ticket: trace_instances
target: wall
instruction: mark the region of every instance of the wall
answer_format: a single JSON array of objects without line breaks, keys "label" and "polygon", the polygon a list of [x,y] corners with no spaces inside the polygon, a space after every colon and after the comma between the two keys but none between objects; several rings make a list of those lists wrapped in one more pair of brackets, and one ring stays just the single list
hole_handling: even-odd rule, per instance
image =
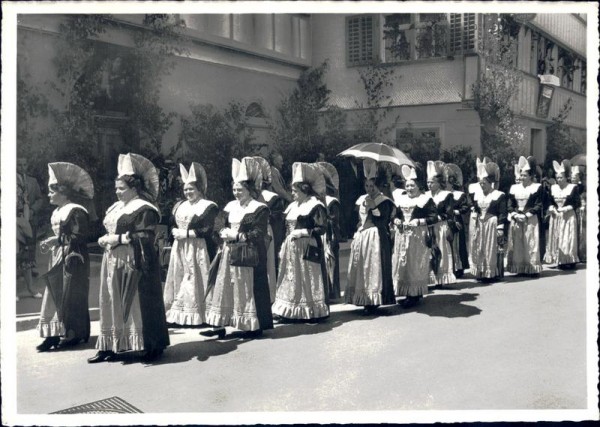
[{"label": "wall", "polygon": [[[260,102],[264,105],[266,113],[273,110],[283,96],[291,90],[300,74],[308,65],[308,60],[285,54],[246,45],[243,50],[239,42],[188,29],[185,34],[189,37],[185,45],[190,55],[176,58],[176,66],[170,75],[163,77],[159,103],[165,111],[183,115],[188,114],[190,103],[212,104],[223,108],[232,99],[243,103]],[[28,74],[28,81],[42,89],[53,105],[58,105],[59,99],[50,92],[47,84],[57,73],[52,61],[56,53],[56,37],[62,17],[58,15],[20,15],[18,33],[19,66]],[[132,46],[132,31],[142,31],[139,26],[143,19],[142,15],[116,15],[127,27],[109,31],[98,38],[112,46]],[[180,125],[178,119],[165,135],[163,141],[163,151],[167,151],[177,142]],[[266,132],[260,132],[264,139]],[[303,51],[298,47],[297,53]]]}]

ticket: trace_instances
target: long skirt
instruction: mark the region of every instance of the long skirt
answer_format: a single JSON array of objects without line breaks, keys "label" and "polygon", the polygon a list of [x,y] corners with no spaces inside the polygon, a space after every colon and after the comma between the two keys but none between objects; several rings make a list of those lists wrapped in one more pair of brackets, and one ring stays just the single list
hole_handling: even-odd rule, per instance
[{"label": "long skirt", "polygon": [[289,234],[284,241],[281,248],[278,280],[276,297],[272,309],[272,313],[288,319],[315,319],[329,316],[329,308],[327,304],[326,285],[321,264],[302,259],[308,244],[317,245],[316,238],[312,237],[303,237],[292,240]]},{"label": "long skirt", "polygon": [[472,238],[472,257],[471,272],[476,279],[485,279],[501,277],[503,272],[503,260],[502,255],[499,251],[497,233],[497,216],[490,216],[486,219],[477,219]]},{"label": "long skirt", "polygon": [[272,227],[269,223],[268,228],[268,235],[271,237],[269,245],[267,248],[267,272],[269,287],[270,300],[271,304],[274,302],[276,294],[277,284],[276,264],[275,245],[275,241]]},{"label": "long skirt", "polygon": [[168,332],[166,328],[164,306],[161,285],[158,279],[158,269],[147,275],[141,270],[133,269],[134,251],[132,245],[121,245],[105,251],[102,262],[100,276],[100,332],[96,346],[98,350],[105,351],[110,350],[116,352],[131,350],[137,351],[144,350],[162,349],[169,345]]},{"label": "long skirt", "polygon": [[571,264],[579,262],[578,251],[578,241],[577,218],[575,210],[568,211],[551,215],[550,220],[549,232],[546,252],[544,258],[544,262],[558,265]]},{"label": "long skirt", "polygon": [[582,208],[577,209],[578,233],[578,257],[581,262],[586,262],[587,256],[587,248],[586,244],[587,240],[586,231],[586,211],[585,207],[580,207]]},{"label": "long skirt", "polygon": [[508,234],[507,253],[507,264],[506,271],[511,273],[522,274],[539,274],[542,270],[539,247],[539,222],[538,217],[534,215],[523,222],[511,221]]},{"label": "long skirt", "polygon": [[469,226],[467,240],[468,261],[471,266],[473,265],[473,260],[472,256],[473,250],[473,244],[474,240],[472,238],[474,234],[477,221],[477,214],[471,213],[469,217],[469,223],[468,221]]},{"label": "long skirt", "polygon": [[[351,246],[350,260],[348,270],[348,281],[344,296],[345,302],[360,306],[390,304],[395,303],[391,274],[390,245],[387,246],[387,253],[381,242],[381,238],[378,228],[372,227],[355,233]],[[386,278],[386,266],[388,276]]]},{"label": "long skirt", "polygon": [[163,294],[165,305],[167,322],[182,325],[201,325],[204,321],[205,305],[204,301],[210,263],[206,242],[204,238],[188,238],[180,240],[175,240],[171,252],[169,266]]},{"label": "long skirt", "polygon": [[396,296],[421,296],[428,293],[428,287],[430,271],[431,255],[431,250],[426,244],[427,240],[428,226],[409,227],[404,233],[396,229],[394,243],[394,250],[392,258],[392,267],[394,292]]},{"label": "long skirt", "polygon": [[[56,303],[52,294],[46,286],[40,312],[40,319],[37,327],[41,337],[52,337],[65,336],[69,338],[88,340],[90,333],[90,322],[88,302],[89,288],[89,261],[85,263],[78,263],[67,272],[54,279],[61,282],[63,294],[61,305],[63,309],[62,320],[58,316]],[[62,247],[55,247],[52,251],[49,263],[49,270],[55,267],[63,271]]]},{"label": "long skirt", "polygon": [[451,243],[448,239],[452,234],[447,222],[448,221],[440,221],[433,226],[434,240],[440,250],[441,254],[437,271],[431,271],[429,282],[431,284],[448,284],[457,282],[454,274],[453,261],[453,255]]},{"label": "long skirt", "polygon": [[254,268],[248,267],[230,266],[231,254],[231,249],[229,245],[224,245],[214,287],[207,292],[205,317],[206,323],[215,326],[230,326],[245,331],[252,331],[261,329],[255,299]]},{"label": "long skirt", "polygon": [[464,271],[470,267],[469,262],[469,256],[467,250],[467,243],[466,232],[465,228],[464,223],[459,223],[461,228],[457,232],[453,232],[453,239],[451,245],[452,249],[452,253],[454,264],[454,271]]},{"label": "long skirt", "polygon": [[323,246],[325,249],[325,260],[327,276],[326,278],[328,297],[329,301],[339,299],[341,296],[339,262],[339,244],[334,245],[326,239],[325,234],[322,237]]}]

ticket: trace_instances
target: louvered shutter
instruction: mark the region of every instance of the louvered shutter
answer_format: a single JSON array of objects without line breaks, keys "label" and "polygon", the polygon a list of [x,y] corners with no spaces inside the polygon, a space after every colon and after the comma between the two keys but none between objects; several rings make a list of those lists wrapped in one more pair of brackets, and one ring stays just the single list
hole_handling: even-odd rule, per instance
[{"label": "louvered shutter", "polygon": [[376,23],[374,15],[361,15],[357,16],[347,17],[346,23],[347,57],[347,62],[348,66],[371,64],[375,55],[376,44],[375,35]]},{"label": "louvered shutter", "polygon": [[462,14],[450,13],[450,51],[456,54],[462,54],[473,51],[476,47],[477,43],[477,32],[478,28],[477,23],[477,14],[469,13]]}]

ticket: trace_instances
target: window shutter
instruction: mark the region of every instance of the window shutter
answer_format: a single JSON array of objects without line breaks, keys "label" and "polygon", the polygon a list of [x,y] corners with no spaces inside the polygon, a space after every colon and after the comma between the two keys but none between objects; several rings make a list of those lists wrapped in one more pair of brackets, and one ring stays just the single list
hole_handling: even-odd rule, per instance
[{"label": "window shutter", "polygon": [[357,16],[348,17],[346,21],[347,49],[347,62],[349,66],[368,64],[372,62],[374,55],[376,46],[375,37],[375,20],[373,15],[361,15]]},{"label": "window shutter", "polygon": [[450,50],[456,54],[462,54],[466,52],[472,51],[476,48],[477,32],[477,25],[476,14],[472,13],[461,14],[451,13],[450,16]]}]

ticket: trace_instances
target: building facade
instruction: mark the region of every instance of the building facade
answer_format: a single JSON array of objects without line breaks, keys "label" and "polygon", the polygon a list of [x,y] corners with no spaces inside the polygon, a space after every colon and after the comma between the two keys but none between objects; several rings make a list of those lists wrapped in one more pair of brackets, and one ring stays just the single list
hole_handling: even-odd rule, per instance
[{"label": "building facade", "polygon": [[[482,124],[478,114],[472,107],[473,97],[472,86],[481,74],[483,65],[478,53],[486,23],[483,15],[471,13],[413,14],[311,15],[314,44],[312,61],[314,65],[328,59],[330,67],[326,82],[332,91],[331,103],[349,111],[360,111],[367,104],[364,87],[359,78],[359,71],[370,65],[379,64],[394,68],[393,85],[389,92],[393,114],[389,114],[385,126],[394,125],[391,120],[397,121],[389,139],[402,143],[401,139],[407,129],[422,136],[433,136],[440,139],[442,147],[447,149],[461,145],[471,146],[477,155],[481,151],[480,137]],[[525,128],[525,144],[528,152],[541,161],[545,158],[546,128],[570,97],[574,107],[565,123],[583,138],[585,134],[586,106],[586,17],[575,14],[532,14],[528,16],[514,16],[517,26],[513,30],[517,48],[514,66],[523,74],[518,94],[512,101],[512,108]],[[548,106],[539,112],[540,82],[538,75],[555,75],[560,82]]]},{"label": "building facade", "polygon": [[[190,104],[210,104],[221,108],[232,100],[244,102],[257,144],[267,151],[269,142],[266,116],[272,114],[277,104],[294,86],[302,71],[328,60],[327,86],[331,90],[330,103],[352,113],[366,109],[365,92],[357,71],[371,64],[384,64],[395,69],[393,84],[389,92],[392,113],[382,125],[393,127],[388,139],[401,143],[407,129],[413,134],[438,138],[443,148],[465,145],[480,153],[481,120],[472,106],[472,86],[480,75],[483,66],[478,51],[482,33],[485,29],[483,15],[468,13],[423,14],[243,14],[173,15],[173,19],[182,19],[186,25],[183,35],[187,54],[178,56],[173,70],[163,78],[159,102],[164,110],[182,116],[190,113]],[[585,136],[586,98],[586,15],[568,14],[533,14],[516,18],[518,25],[514,35],[518,47],[514,65],[523,75],[518,96],[513,100],[512,108],[526,128],[525,138],[529,153],[541,160],[545,158],[546,127],[570,97],[574,105],[566,124]],[[18,52],[19,74],[43,89],[55,74],[56,39],[64,15],[20,15],[18,23]],[[100,63],[109,99],[117,99],[119,78],[120,52],[133,45],[133,33],[144,30],[144,15],[113,15],[111,19],[119,25],[98,36],[96,42],[104,48],[106,54]],[[121,118],[117,101],[98,113],[99,127],[97,143],[109,165],[122,144],[119,128]],[[555,75],[559,82],[545,108],[539,108],[541,86],[538,75]],[[177,143],[180,125],[177,119],[163,137],[163,148],[166,152]]]}]

